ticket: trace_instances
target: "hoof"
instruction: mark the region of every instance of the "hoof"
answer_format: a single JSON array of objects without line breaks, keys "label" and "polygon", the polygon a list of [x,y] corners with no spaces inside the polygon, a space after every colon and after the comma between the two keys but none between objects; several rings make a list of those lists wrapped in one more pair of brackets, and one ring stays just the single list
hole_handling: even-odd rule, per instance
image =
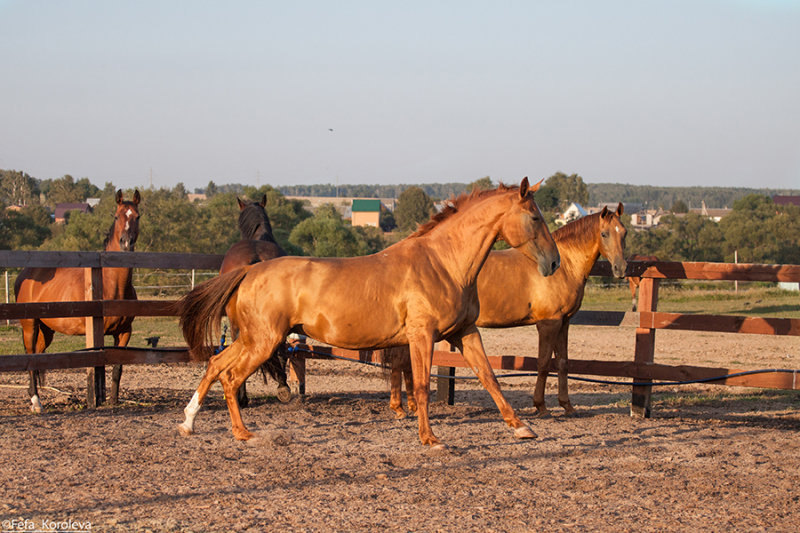
[{"label": "hoof", "polygon": [[42,405],[38,397],[39,396],[34,395],[36,396],[31,397],[31,411],[36,414],[40,414],[42,411]]},{"label": "hoof", "polygon": [[514,429],[514,436],[519,439],[533,439],[538,437],[527,425],[524,425]]},{"label": "hoof", "polygon": [[550,418],[551,416],[550,412],[546,409],[541,409],[543,410],[537,410],[537,412],[534,416],[539,419],[543,419]]},{"label": "hoof", "polygon": [[430,452],[433,453],[444,453],[448,452],[448,448],[445,444],[439,443],[437,443],[430,446]]},{"label": "hoof", "polygon": [[291,399],[292,395],[291,391],[288,386],[280,386],[277,392],[277,396],[278,400],[282,403],[288,403]]},{"label": "hoof", "polygon": [[193,434],[194,432],[192,428],[183,423],[178,425],[178,430],[181,436],[187,437]]},{"label": "hoof", "polygon": [[234,432],[234,436],[236,440],[243,441],[247,441],[251,440],[254,436],[254,434],[246,430],[242,430],[244,431],[240,431]]}]

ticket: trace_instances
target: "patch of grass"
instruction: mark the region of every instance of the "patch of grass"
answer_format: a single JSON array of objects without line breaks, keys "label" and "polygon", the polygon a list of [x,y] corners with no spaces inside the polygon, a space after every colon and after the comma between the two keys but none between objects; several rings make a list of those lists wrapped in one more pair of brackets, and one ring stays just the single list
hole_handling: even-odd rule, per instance
[{"label": "patch of grass", "polygon": [[[147,347],[147,337],[159,337],[158,347],[166,347],[185,346],[185,342],[178,326],[178,321],[176,317],[139,317],[133,321],[133,332],[128,346]],[[22,329],[17,323],[10,326],[0,325],[0,355],[23,354]],[[69,336],[56,333],[47,353],[77,351],[85,348],[85,338],[81,336]],[[105,343],[108,347],[113,345],[113,337],[105,336]]]},{"label": "patch of grass", "polygon": [[[731,288],[715,290],[693,285],[689,282],[679,285],[662,284],[659,290],[658,310],[668,312],[754,316],[773,318],[800,318],[800,295],[796,292],[782,290],[777,288],[750,284],[736,292]],[[582,309],[610,311],[630,311],[630,291],[625,287],[602,288],[596,285],[587,285]]]}]

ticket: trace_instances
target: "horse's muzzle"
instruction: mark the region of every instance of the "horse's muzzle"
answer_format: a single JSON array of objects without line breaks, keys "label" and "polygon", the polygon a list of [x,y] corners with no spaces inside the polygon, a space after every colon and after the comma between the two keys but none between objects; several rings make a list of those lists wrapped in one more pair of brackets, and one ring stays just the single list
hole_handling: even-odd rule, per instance
[{"label": "horse's muzzle", "polygon": [[538,268],[541,275],[545,277],[552,275],[560,266],[560,255],[557,253],[555,259],[549,260],[540,260],[538,263]]}]

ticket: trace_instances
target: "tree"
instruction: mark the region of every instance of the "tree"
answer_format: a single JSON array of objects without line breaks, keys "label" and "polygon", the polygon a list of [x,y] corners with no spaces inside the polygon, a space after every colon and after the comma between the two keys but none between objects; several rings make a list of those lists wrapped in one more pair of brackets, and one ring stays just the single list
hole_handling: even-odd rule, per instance
[{"label": "tree", "polygon": [[359,255],[359,243],[355,232],[352,227],[346,225],[341,215],[332,204],[324,204],[318,208],[314,216],[299,223],[292,231],[289,238],[290,242],[303,250],[304,254],[319,257],[346,257]]},{"label": "tree", "polygon": [[84,202],[86,198],[99,196],[100,189],[95,186],[86,178],[81,178],[76,182],[72,176],[67,174],[60,178],[43,182],[43,191],[46,196],[48,205],[53,206],[59,203],[73,203]]},{"label": "tree", "polygon": [[15,205],[24,207],[29,205],[38,204],[39,187],[37,181],[27,174],[19,171],[14,171],[0,170],[0,202],[10,206]]},{"label": "tree", "polygon": [[23,249],[37,249],[50,235],[50,219],[49,214],[42,206],[30,206],[19,211],[0,209],[0,249],[18,250]]},{"label": "tree", "polygon": [[468,192],[475,190],[489,190],[495,188],[490,177],[486,176],[470,183],[467,185],[466,190]]},{"label": "tree", "polygon": [[394,214],[397,224],[402,231],[411,231],[415,229],[418,224],[426,222],[431,216],[434,210],[433,201],[420,187],[410,187],[403,191],[398,199]]},{"label": "tree", "polygon": [[396,228],[397,226],[394,215],[391,211],[382,207],[380,212],[379,219],[379,225],[382,231],[389,232]]},{"label": "tree", "polygon": [[673,203],[671,210],[672,213],[682,214],[683,213],[688,213],[689,209],[685,202],[678,200]]},{"label": "tree", "polygon": [[208,199],[214,196],[219,193],[219,191],[216,185],[213,180],[208,182],[208,184],[205,189],[205,193]]},{"label": "tree", "polygon": [[552,189],[552,193],[558,200],[558,209],[563,210],[572,202],[578,203],[582,205],[587,205],[589,200],[588,188],[579,175],[573,174],[568,176],[560,171],[545,180],[544,186]]}]

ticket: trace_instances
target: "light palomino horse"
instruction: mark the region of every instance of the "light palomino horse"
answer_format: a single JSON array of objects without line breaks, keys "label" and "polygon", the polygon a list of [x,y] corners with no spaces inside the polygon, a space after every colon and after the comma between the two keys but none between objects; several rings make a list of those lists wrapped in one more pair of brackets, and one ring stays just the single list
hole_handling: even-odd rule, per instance
[{"label": "light palomino horse", "polygon": [[228,348],[211,358],[205,375],[185,411],[186,419],[178,428],[183,435],[193,434],[195,418],[212,383],[219,378],[225,392],[235,438],[245,441],[253,436],[244,426],[235,393],[243,381],[268,359],[290,331],[306,335],[325,343],[351,349],[375,349],[410,344],[415,391],[418,406],[419,438],[424,445],[442,446],[430,428],[428,413],[429,384],[433,343],[445,338],[458,347],[496,403],[502,415],[520,439],[536,436],[517,416],[504,397],[490,367],[475,322],[478,316],[477,275],[498,236],[539,265],[542,276],[553,274],[560,262],[558,251],[532,196],[538,185],[530,188],[526,177],[519,187],[505,187],[461,196],[411,236],[376,254],[352,258],[322,258],[288,257],[278,258],[225,274],[201,284],[179,302],[181,325],[192,355],[202,357],[209,354],[214,331],[227,304],[226,312],[239,324],[240,335]]},{"label": "light palomino horse", "polygon": [[[230,247],[225,253],[220,269],[220,275],[245,266],[287,255],[274,238],[270,222],[265,209],[267,195],[263,195],[259,202],[245,202],[237,197],[237,201],[240,211],[238,219],[238,225],[242,239]],[[291,398],[291,393],[287,383],[285,367],[288,355],[282,346],[261,368],[265,381],[268,373],[278,384],[277,398],[283,402],[288,402]],[[246,381],[238,390],[240,407],[246,407],[249,402],[246,389]],[[231,334],[234,339],[238,334],[238,327],[235,323],[231,323]]]},{"label": "light palomino horse", "polygon": [[[544,399],[544,392],[551,356],[555,351],[558,373],[558,400],[567,413],[573,413],[574,409],[569,400],[567,383],[568,333],[570,319],[580,308],[589,273],[600,255],[611,261],[613,275],[623,278],[627,264],[624,257],[626,230],[620,220],[624,208],[620,203],[615,213],[607,210],[578,219],[555,231],[553,235],[561,256],[561,266],[552,276],[544,277],[516,250],[495,251],[490,254],[478,277],[478,292],[480,303],[480,314],[476,323],[478,327],[500,328],[536,324],[539,336],[538,361],[538,375],[534,393],[534,404],[540,417],[548,414]],[[392,368],[390,406],[401,419],[405,414],[401,401],[401,374],[411,370],[401,351],[396,361],[386,360]],[[413,406],[409,400],[409,409],[413,410]]]},{"label": "light palomino horse", "polygon": [[[84,301],[84,268],[25,268],[16,279],[14,286],[17,303]],[[81,317],[59,317],[61,318],[20,319],[26,353],[42,353],[51,343],[55,332],[71,335],[85,335],[85,319]],[[139,212],[140,194],[136,189],[132,201],[123,201],[122,190],[116,192],[116,212],[104,246],[104,251],[133,251],[139,230]],[[102,268],[103,299],[113,300],[126,299],[136,299],[136,293],[132,285],[132,268]],[[104,317],[104,334],[114,336],[114,346],[127,346],[131,335],[133,317]],[[30,371],[29,392],[33,411],[39,413],[42,409],[37,385],[41,376],[39,370]],[[117,404],[122,370],[122,365],[114,365],[112,375],[111,402]]]}]

